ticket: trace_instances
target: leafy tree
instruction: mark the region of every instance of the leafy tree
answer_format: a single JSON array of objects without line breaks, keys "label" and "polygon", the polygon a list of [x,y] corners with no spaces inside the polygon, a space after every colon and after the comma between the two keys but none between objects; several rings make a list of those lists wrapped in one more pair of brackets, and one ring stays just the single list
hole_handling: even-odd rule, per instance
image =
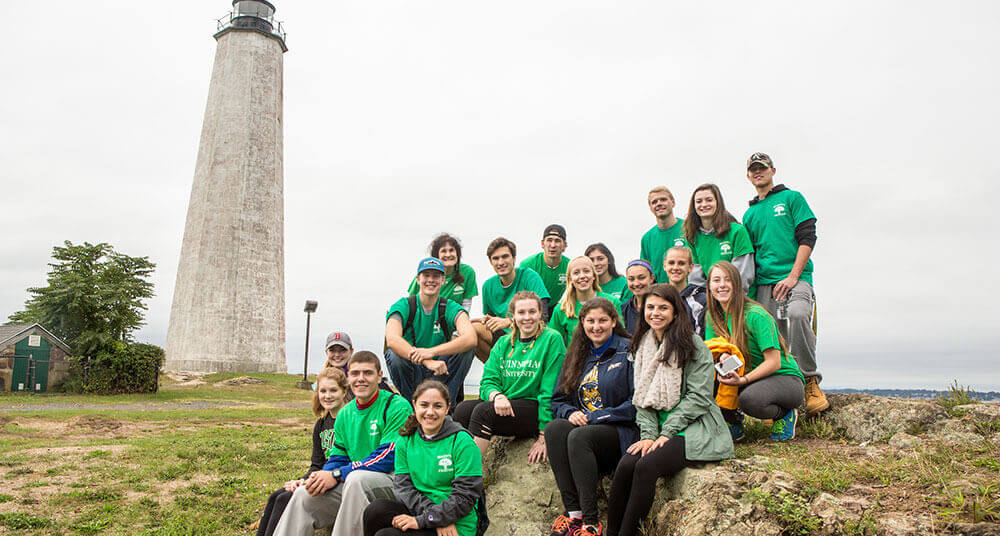
[{"label": "leafy tree", "polygon": [[46,287],[28,288],[31,297],[26,301],[24,310],[10,315],[9,320],[16,323],[40,323],[69,344],[76,355],[90,355],[116,341],[130,342],[132,333],[144,324],[144,313],[147,309],[144,300],[153,296],[153,285],[148,280],[156,266],[145,257],[131,257],[117,252],[107,243],[76,245],[66,240],[63,246],[54,246]]}]

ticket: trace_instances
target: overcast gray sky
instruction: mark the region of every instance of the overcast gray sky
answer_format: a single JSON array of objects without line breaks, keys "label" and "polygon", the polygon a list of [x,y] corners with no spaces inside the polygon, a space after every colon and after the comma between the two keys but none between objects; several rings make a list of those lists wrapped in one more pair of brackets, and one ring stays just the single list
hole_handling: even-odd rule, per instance
[{"label": "overcast gray sky", "polygon": [[[820,314],[818,359],[828,387],[943,387],[953,379],[981,390],[1000,389],[995,353],[998,337],[996,205],[1000,181],[997,126],[1000,122],[1000,4],[993,2],[698,3],[565,1],[488,3],[481,2],[274,1],[288,32],[285,77],[286,292],[289,372],[302,371],[305,299],[316,299],[310,369],[318,366],[326,331],[349,330],[359,348],[380,349],[384,312],[404,291],[432,236],[443,230],[459,236],[480,283],[493,274],[484,253],[489,240],[501,234],[517,242],[521,258],[537,251],[542,227],[555,221],[568,227],[569,256],[578,256],[589,242],[605,241],[622,265],[638,254],[639,237],[654,223],[644,201],[649,187],[663,183],[674,191],[683,217],[693,187],[708,180],[719,184],[730,210],[739,218],[753,192],[743,173],[746,156],[757,150],[772,154],[778,181],[803,192],[818,217],[815,282]],[[0,317],[22,308],[27,287],[43,284],[52,246],[66,240],[110,243],[127,255],[148,256],[159,265],[142,341],[163,345],[214,51],[215,21],[230,9],[226,0],[190,0],[162,3],[110,0],[87,4],[61,1],[12,3],[5,7],[7,50],[0,58],[0,174],[3,190]]]}]

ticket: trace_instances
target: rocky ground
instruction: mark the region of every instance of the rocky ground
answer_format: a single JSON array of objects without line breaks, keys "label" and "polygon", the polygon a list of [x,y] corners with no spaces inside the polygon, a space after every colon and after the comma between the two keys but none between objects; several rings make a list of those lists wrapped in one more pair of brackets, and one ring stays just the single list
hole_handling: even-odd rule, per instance
[{"label": "rocky ground", "polygon": [[[647,527],[647,534],[695,536],[730,533],[760,536],[802,534],[835,535],[1000,534],[1000,404],[986,403],[955,405],[935,401],[893,399],[856,394],[831,396],[835,408],[821,418],[801,422],[796,440],[778,445],[766,439],[766,429],[760,425],[749,427],[750,441],[738,445],[736,459],[685,470],[674,478],[662,482]],[[526,461],[530,441],[495,441],[486,461],[490,519],[494,521],[487,535],[540,535],[563,508],[548,464],[529,466]]]}]

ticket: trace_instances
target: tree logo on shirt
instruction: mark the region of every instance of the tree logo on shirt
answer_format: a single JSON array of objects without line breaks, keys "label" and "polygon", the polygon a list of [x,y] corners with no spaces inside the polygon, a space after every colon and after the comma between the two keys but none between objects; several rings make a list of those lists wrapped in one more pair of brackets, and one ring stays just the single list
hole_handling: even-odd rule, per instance
[{"label": "tree logo on shirt", "polygon": [[720,253],[724,255],[729,255],[732,251],[732,247],[730,243],[731,242],[726,241],[720,243]]},{"label": "tree logo on shirt", "polygon": [[440,467],[439,472],[449,472],[453,463],[450,455],[443,455],[439,457],[439,463],[438,461]]},{"label": "tree logo on shirt", "polygon": [[775,205],[773,209],[775,217],[785,216],[788,212],[784,203],[780,203]]},{"label": "tree logo on shirt", "polygon": [[459,284],[454,286],[453,289],[452,293],[458,295],[462,294],[464,290],[463,286]]},{"label": "tree logo on shirt", "polygon": [[558,274],[558,278],[559,284],[565,286],[567,280],[566,275],[565,273]]},{"label": "tree logo on shirt", "polygon": [[681,247],[685,245],[683,239],[681,238],[676,238],[674,241],[674,247]]},{"label": "tree logo on shirt", "polygon": [[373,435],[378,435],[378,422],[377,420],[373,420],[370,425],[370,429],[371,429],[370,435],[375,436]]}]

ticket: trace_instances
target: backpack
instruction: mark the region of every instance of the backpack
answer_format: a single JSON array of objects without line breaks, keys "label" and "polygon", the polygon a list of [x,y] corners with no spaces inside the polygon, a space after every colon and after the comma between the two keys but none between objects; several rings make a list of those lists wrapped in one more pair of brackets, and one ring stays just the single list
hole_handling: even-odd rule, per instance
[{"label": "backpack", "polygon": [[[402,332],[404,339],[409,331],[412,338],[407,340],[415,340],[415,336],[413,329],[414,318],[417,310],[418,304],[416,295],[411,295],[407,297],[408,313]],[[447,341],[450,339],[451,331],[448,327],[446,317],[447,300],[439,297],[438,306],[438,324]]]}]

